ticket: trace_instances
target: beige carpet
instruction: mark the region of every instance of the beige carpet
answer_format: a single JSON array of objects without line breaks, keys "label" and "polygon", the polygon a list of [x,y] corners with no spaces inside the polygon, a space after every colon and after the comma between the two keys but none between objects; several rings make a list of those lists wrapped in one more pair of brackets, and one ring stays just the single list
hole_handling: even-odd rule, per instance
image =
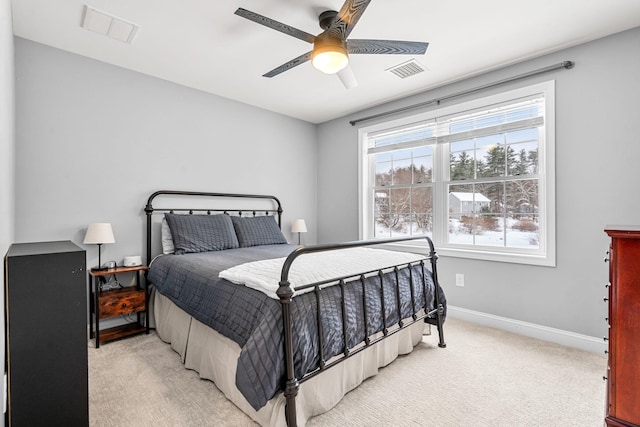
[{"label": "beige carpet", "polygon": [[[604,415],[605,384],[602,378],[606,368],[606,357],[448,318],[445,327],[446,349],[437,348],[437,336],[427,336],[410,355],[401,357],[350,393],[332,410],[309,421],[308,426],[371,426],[498,427],[555,426],[602,427]],[[152,333],[106,344],[97,349],[89,346],[90,426],[255,426],[253,422],[224,397],[210,381],[200,380],[197,373],[185,369],[169,346]]]}]

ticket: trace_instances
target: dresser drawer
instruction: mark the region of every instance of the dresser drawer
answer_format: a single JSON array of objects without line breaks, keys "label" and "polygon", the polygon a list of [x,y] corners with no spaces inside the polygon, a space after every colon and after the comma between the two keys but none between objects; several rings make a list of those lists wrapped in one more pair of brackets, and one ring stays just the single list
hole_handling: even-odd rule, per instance
[{"label": "dresser drawer", "polygon": [[98,298],[98,314],[100,318],[107,318],[123,314],[127,314],[145,311],[145,291],[134,287],[130,287],[102,292]]}]

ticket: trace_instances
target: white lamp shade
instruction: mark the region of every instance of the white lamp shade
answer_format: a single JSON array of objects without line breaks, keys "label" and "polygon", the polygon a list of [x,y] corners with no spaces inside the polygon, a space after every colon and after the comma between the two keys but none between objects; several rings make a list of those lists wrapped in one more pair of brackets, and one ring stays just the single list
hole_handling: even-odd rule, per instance
[{"label": "white lamp shade", "polygon": [[293,221],[293,222],[291,230],[292,233],[303,233],[307,232],[306,224],[305,223],[304,219],[297,219]]},{"label": "white lamp shade", "polygon": [[86,244],[98,244],[115,243],[115,240],[111,224],[109,223],[93,223],[88,226],[83,243]]}]

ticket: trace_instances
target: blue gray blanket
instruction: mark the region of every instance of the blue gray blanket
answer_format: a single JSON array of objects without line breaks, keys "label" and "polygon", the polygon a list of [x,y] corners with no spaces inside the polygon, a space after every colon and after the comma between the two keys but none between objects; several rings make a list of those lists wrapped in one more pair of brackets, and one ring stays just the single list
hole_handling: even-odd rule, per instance
[{"label": "blue gray blanket", "polygon": [[[282,390],[285,379],[281,303],[258,291],[217,278],[219,272],[238,264],[264,259],[286,257],[296,246],[291,245],[269,245],[203,253],[161,256],[152,263],[148,278],[158,291],[196,319],[238,343],[242,351],[237,366],[236,385],[254,409],[258,410],[269,400]],[[365,279],[365,299],[360,281],[348,283],[345,289],[347,328],[347,347],[352,347],[365,339],[363,299],[366,302],[367,322],[369,335],[384,328],[382,313],[382,292],[384,295],[385,317],[388,327],[399,321],[397,305],[395,274],[384,275],[382,291],[379,276]],[[294,334],[293,338],[295,370],[297,379],[317,368],[319,363],[317,312],[316,296],[313,292],[295,297],[291,306]],[[428,267],[415,266],[398,272],[402,317],[407,318],[424,307],[427,300],[427,309],[433,309],[434,287]],[[335,286],[321,291],[320,308],[322,315],[321,327],[324,340],[323,358],[327,360],[344,351],[341,287]],[[411,303],[410,274],[415,282],[413,308]],[[421,285],[423,270],[426,274],[427,286],[426,298]],[[441,290],[441,303],[446,304]]]}]

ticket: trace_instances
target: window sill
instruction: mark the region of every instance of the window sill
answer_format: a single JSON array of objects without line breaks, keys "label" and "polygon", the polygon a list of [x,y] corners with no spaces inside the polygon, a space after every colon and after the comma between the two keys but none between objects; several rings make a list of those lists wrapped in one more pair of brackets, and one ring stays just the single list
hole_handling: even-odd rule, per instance
[{"label": "window sill", "polygon": [[[452,257],[477,260],[498,262],[522,264],[549,267],[556,267],[555,257],[547,255],[542,255],[513,252],[507,252],[461,248],[441,247],[434,242],[436,254],[440,257]],[[383,245],[379,246],[390,250],[401,250],[415,252],[428,255],[429,251],[428,245],[423,241],[416,241]]]}]

